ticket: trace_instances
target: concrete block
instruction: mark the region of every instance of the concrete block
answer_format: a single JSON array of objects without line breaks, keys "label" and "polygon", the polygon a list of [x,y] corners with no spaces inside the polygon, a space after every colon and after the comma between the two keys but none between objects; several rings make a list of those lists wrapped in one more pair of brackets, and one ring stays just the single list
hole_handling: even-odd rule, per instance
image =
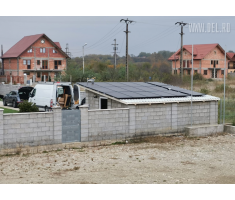
[{"label": "concrete block", "polygon": [[212,135],[220,133],[224,131],[223,126],[222,124],[215,124],[211,125],[212,124],[208,125],[201,125],[190,127],[185,127],[186,134],[187,136],[196,137]]}]

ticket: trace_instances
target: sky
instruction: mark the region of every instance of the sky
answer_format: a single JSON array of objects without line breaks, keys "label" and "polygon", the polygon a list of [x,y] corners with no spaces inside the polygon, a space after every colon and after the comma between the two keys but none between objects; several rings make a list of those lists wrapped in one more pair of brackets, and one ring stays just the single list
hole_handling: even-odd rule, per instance
[{"label": "sky", "polygon": [[117,40],[119,56],[125,56],[126,36],[124,32],[127,25],[119,20],[123,19],[127,19],[135,21],[129,25],[129,32],[128,36],[129,53],[137,56],[141,52],[145,52],[150,53],[157,52],[162,50],[175,51],[180,48],[180,26],[175,24],[175,22],[198,23],[204,23],[205,27],[209,26],[212,27],[212,23],[217,24],[218,30],[222,30],[222,23],[229,23],[230,27],[230,31],[224,32],[210,32],[212,31],[204,33],[200,32],[190,32],[189,25],[184,26],[183,44],[203,44],[218,43],[226,50],[235,50],[235,42],[234,38],[235,28],[235,17],[209,17],[197,16],[193,17],[181,16],[126,16],[71,16],[47,16],[36,17],[28,16],[15,17],[7,16],[0,16],[0,27],[2,27],[0,33],[0,44],[2,44],[5,52],[21,39],[25,36],[44,33],[53,41],[60,43],[64,52],[67,42],[69,45],[69,49],[73,57],[82,56],[82,46],[86,43],[88,44],[84,48],[85,55],[92,54],[113,54],[113,49],[114,39]]}]

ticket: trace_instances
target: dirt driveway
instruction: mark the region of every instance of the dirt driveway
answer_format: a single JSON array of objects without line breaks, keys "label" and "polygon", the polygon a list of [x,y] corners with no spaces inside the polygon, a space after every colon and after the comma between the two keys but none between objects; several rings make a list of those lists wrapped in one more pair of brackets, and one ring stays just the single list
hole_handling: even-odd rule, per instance
[{"label": "dirt driveway", "polygon": [[145,139],[142,143],[133,143],[77,149],[68,149],[60,151],[48,152],[26,155],[4,156],[0,157],[0,183],[99,183],[139,183],[164,184],[171,183],[175,184],[180,183],[235,183],[235,136],[231,135],[225,135],[221,136],[211,137],[196,139],[189,139],[181,137],[163,137],[165,138],[154,137]]}]

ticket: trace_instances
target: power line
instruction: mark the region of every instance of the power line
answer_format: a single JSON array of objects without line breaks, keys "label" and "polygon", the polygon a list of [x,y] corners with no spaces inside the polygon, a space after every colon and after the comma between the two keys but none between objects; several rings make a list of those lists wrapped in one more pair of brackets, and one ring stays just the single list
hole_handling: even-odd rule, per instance
[{"label": "power line", "polygon": [[153,43],[151,42],[157,38],[155,37],[158,37],[164,34],[168,34],[166,33],[170,32],[175,29],[176,31],[176,27],[172,27],[168,28],[161,32],[155,35],[150,38],[147,39],[147,40],[140,42],[140,43],[130,47],[133,47],[142,46],[142,44],[145,44],[150,42]]},{"label": "power line", "polygon": [[165,33],[167,34],[161,35],[161,36],[150,41],[144,44],[140,45],[140,44],[135,46],[131,46],[133,47],[131,48],[136,47],[134,48],[138,47],[138,48],[153,44],[155,44],[153,43],[161,39],[170,35],[176,31],[178,29],[173,29],[175,30],[170,30],[172,31]]}]

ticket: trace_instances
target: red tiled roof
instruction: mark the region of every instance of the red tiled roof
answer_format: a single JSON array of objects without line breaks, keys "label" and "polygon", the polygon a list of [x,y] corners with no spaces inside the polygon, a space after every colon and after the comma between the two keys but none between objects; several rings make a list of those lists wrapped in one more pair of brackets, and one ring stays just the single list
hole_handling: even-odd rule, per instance
[{"label": "red tiled roof", "polygon": [[[202,59],[211,51],[216,47],[218,46],[219,49],[223,52],[224,52],[223,48],[217,43],[215,44],[197,44],[193,45],[194,59]],[[180,54],[180,48],[178,51],[171,56],[168,60],[172,60],[179,59],[178,55]],[[192,53],[192,45],[185,45],[184,44],[183,49],[187,50],[191,55]]]},{"label": "red tiled roof", "polygon": [[30,47],[31,45],[41,37],[45,34],[36,34],[38,35],[26,36],[23,38],[13,46],[5,53],[3,54],[2,58],[8,58],[17,57]]},{"label": "red tiled roof", "polygon": [[53,42],[61,49],[62,49],[60,43],[58,42]]},{"label": "red tiled roof", "polygon": [[36,35],[26,36],[23,38],[12,47],[5,53],[3,54],[2,58],[14,58],[18,57],[32,45],[39,39],[43,36],[48,39],[51,43],[57,46],[62,54],[64,54],[64,56],[68,57],[68,55],[64,52],[63,51],[61,47],[59,42],[54,42],[49,39],[45,34],[38,34]]},{"label": "red tiled roof", "polygon": [[229,52],[227,54],[230,58],[231,59],[234,57],[235,53]]}]

